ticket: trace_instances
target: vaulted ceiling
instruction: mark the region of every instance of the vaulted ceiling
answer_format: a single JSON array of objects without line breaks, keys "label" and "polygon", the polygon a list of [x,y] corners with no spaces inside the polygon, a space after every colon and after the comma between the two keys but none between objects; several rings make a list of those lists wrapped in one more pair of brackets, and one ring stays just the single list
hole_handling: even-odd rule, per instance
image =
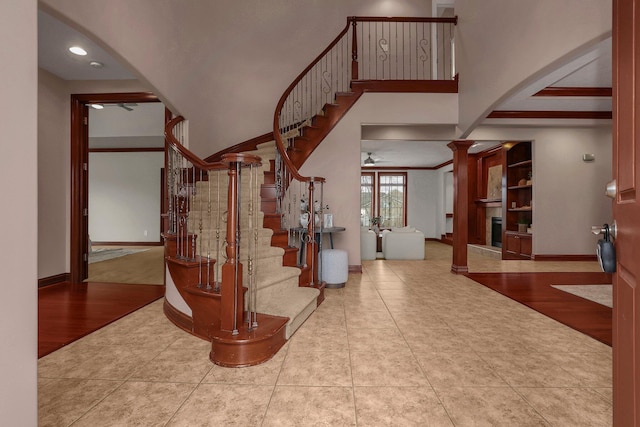
[{"label": "vaulted ceiling", "polygon": [[[572,61],[539,77],[525,86],[518,88],[498,105],[482,124],[490,125],[526,125],[530,126],[585,125],[607,122],[611,115],[611,90],[612,81],[611,38],[600,43],[591,50]],[[38,58],[40,67],[65,80],[98,80],[135,79],[134,75],[98,44],[45,12],[39,11],[38,36],[39,47]],[[363,131],[362,150],[362,161],[368,157],[368,152],[377,161],[375,166],[434,167],[451,159],[451,152],[445,145],[451,140],[446,137],[455,133],[440,130],[442,138],[430,139],[395,137],[388,131],[385,137],[375,136],[380,133]],[[484,150],[499,143],[499,141],[480,141],[469,152],[476,152]],[[85,56],[76,56],[69,52],[68,47],[80,44],[89,53]]]}]

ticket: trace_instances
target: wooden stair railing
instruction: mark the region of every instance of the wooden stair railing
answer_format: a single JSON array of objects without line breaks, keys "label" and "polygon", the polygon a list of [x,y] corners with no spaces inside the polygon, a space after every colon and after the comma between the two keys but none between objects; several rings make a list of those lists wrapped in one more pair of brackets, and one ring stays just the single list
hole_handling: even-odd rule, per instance
[{"label": "wooden stair railing", "polygon": [[372,91],[381,92],[458,92],[455,77],[453,30],[458,18],[380,17],[348,17],[346,26],[322,53],[290,84],[277,104],[274,116],[274,136],[282,142],[297,169],[364,92]]},{"label": "wooden stair railing", "polygon": [[[257,245],[260,233],[257,171],[255,167],[260,165],[260,158],[249,154],[231,153],[223,155],[220,162],[208,163],[199,159],[183,146],[174,134],[184,121],[180,116],[167,123],[167,168],[168,228],[164,234],[167,265],[176,288],[191,310],[191,322],[184,322],[184,315],[173,323],[212,343],[210,358],[214,363],[225,366],[249,366],[270,359],[286,341],[290,318],[259,313],[256,266],[260,263]],[[310,297],[315,303],[316,293]]]},{"label": "wooden stair railing", "polygon": [[[315,219],[315,209],[297,210],[300,199],[309,200],[310,177],[301,177],[298,170],[319,144],[365,92],[440,92],[455,93],[459,90],[453,62],[453,30],[458,18],[418,18],[348,17],[346,26],[328,47],[295,79],[279,100],[274,117],[274,131],[227,148],[207,158],[208,161],[219,161],[224,153],[256,150],[259,145],[275,139],[277,149],[275,186],[277,198],[271,197],[274,185],[263,184],[262,201],[265,225],[274,230],[273,245],[289,249],[292,239],[285,245],[283,237],[287,231],[300,226],[299,217],[304,213]],[[309,241],[304,249],[307,255],[322,249]],[[312,228],[324,227],[322,222],[310,221],[306,235],[312,235]],[[320,195],[324,178],[316,177],[314,187]],[[317,260],[305,259],[306,269],[317,266]],[[304,273],[300,280],[301,285],[316,281],[312,279],[307,280]],[[318,282],[322,283],[320,271],[308,277],[318,277]],[[323,219],[322,211],[325,204],[320,203],[319,219]],[[294,191],[288,188],[297,180]],[[276,211],[269,205],[276,201]]]},{"label": "wooden stair railing", "polygon": [[[273,230],[273,234],[271,238],[271,245],[285,250],[283,265],[300,268],[299,286],[306,287],[312,286],[312,280],[311,267],[305,262],[299,263],[299,242],[293,240],[294,236],[290,236],[290,230],[283,228],[282,215],[277,208],[278,195],[276,180],[275,159],[276,153],[275,140],[271,132],[224,149],[208,157],[205,161],[219,161],[225,153],[242,152],[258,155],[263,158],[264,174],[264,181],[261,185],[260,192],[260,199],[261,210],[264,214],[263,227]],[[321,291],[318,300],[318,306],[324,299],[324,289],[322,285],[314,284]]]},{"label": "wooden stair railing", "polygon": [[[325,178],[301,176],[298,170],[315,149],[356,102],[364,92],[457,92],[457,82],[453,60],[453,30],[458,18],[422,18],[348,17],[346,26],[318,57],[298,75],[285,91],[278,102],[274,112],[273,132],[278,152],[276,165],[278,190],[278,210],[283,216],[283,228],[297,228],[300,214],[309,214],[307,236],[314,236],[316,227],[323,228],[322,186]],[[307,207],[315,206],[319,200],[319,209],[309,208],[305,213],[297,209],[300,199],[308,200]],[[307,255],[316,253],[315,242],[307,242]],[[320,196],[316,198],[313,190],[319,185]],[[313,221],[317,213],[320,221]],[[314,264],[313,259],[306,260]]]},{"label": "wooden stair railing", "polygon": [[[302,247],[305,252],[303,271],[299,284],[323,290],[322,273],[318,261],[322,239],[316,244],[315,231],[324,227],[323,177],[304,177],[297,170],[364,92],[458,92],[453,61],[453,28],[457,18],[404,18],[348,17],[345,29],[289,86],[279,101],[274,115],[273,134],[265,134],[250,141],[252,150],[273,136],[277,151],[272,182],[262,187],[260,207],[266,212],[262,224],[272,229],[271,242],[288,252],[284,258],[289,265],[298,256],[291,250],[292,229],[299,228],[301,216],[306,215],[306,239]],[[182,146],[172,131],[182,126],[182,118],[176,118],[167,125],[167,151],[177,153],[186,160],[187,166],[172,168],[168,183],[174,193],[168,196],[169,211],[164,219],[169,228],[165,234],[167,262],[170,272],[181,283],[178,290],[193,312],[192,323],[177,318],[174,323],[201,337],[212,341],[211,359],[216,363],[227,366],[243,366],[259,363],[271,357],[292,331],[284,331],[288,318],[257,313],[255,288],[242,286],[246,269],[239,257],[239,239],[242,220],[238,213],[241,203],[239,180],[241,170],[260,163],[259,156],[228,154],[241,151],[246,144],[230,147],[204,161],[200,160]],[[202,247],[210,247],[212,238],[203,233],[202,218],[195,224],[191,210],[197,186],[213,177],[220,183],[222,171],[228,175],[227,215],[225,245],[220,243],[220,223],[216,227],[215,257]],[[251,277],[254,260],[247,258],[248,272]],[[257,201],[248,209],[257,213]],[[226,255],[226,260],[221,267],[220,262]]]}]

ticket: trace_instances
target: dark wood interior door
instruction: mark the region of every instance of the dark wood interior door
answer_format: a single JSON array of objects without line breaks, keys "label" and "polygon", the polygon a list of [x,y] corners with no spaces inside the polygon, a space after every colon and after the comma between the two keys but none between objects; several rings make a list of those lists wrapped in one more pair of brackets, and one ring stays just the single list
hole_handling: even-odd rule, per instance
[{"label": "dark wood interior door", "polygon": [[88,248],[89,244],[88,227],[88,196],[89,192],[88,177],[88,128],[88,105],[94,103],[160,102],[158,98],[151,93],[141,92],[131,93],[71,94],[71,196],[70,217],[70,283],[81,283],[88,275]]},{"label": "dark wood interior door", "polygon": [[613,281],[614,292],[613,355],[614,420],[614,426],[635,426],[640,424],[639,412],[640,404],[640,359],[640,292],[638,286],[640,279],[640,194],[640,144],[637,127],[640,122],[640,68],[639,60],[640,38],[637,29],[640,24],[640,0],[614,0],[613,8],[613,176],[616,181],[617,190],[614,198],[613,213],[617,228],[615,243],[617,255],[617,269]]}]

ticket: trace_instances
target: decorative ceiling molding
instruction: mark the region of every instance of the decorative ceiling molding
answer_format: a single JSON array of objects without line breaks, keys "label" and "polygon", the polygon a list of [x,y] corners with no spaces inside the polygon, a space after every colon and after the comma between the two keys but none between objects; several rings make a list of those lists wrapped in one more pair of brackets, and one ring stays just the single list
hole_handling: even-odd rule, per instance
[{"label": "decorative ceiling molding", "polygon": [[528,111],[522,110],[518,111],[510,110],[498,110],[491,113],[486,117],[489,119],[612,119],[612,111]]},{"label": "decorative ceiling molding", "polygon": [[419,167],[397,166],[361,166],[361,171],[392,171],[396,170],[400,171],[409,170],[437,170],[443,167],[453,163],[453,160],[449,160],[438,165],[429,167]]}]

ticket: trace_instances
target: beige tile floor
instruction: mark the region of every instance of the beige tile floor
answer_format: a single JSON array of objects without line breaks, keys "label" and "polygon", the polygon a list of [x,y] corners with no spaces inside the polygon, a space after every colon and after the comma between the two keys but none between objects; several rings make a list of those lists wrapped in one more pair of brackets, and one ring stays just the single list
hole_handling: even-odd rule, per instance
[{"label": "beige tile floor", "polygon": [[[47,426],[439,426],[610,426],[612,422],[611,348],[461,276],[450,274],[451,254],[449,247],[428,243],[426,261],[366,261],[363,274],[351,274],[345,289],[326,290],[326,300],[273,359],[259,366],[237,369],[221,368],[208,362],[208,344],[177,329],[163,316],[161,300],[39,360],[39,426]],[[553,263],[497,260],[470,253],[470,271],[598,271],[596,263]]]}]

